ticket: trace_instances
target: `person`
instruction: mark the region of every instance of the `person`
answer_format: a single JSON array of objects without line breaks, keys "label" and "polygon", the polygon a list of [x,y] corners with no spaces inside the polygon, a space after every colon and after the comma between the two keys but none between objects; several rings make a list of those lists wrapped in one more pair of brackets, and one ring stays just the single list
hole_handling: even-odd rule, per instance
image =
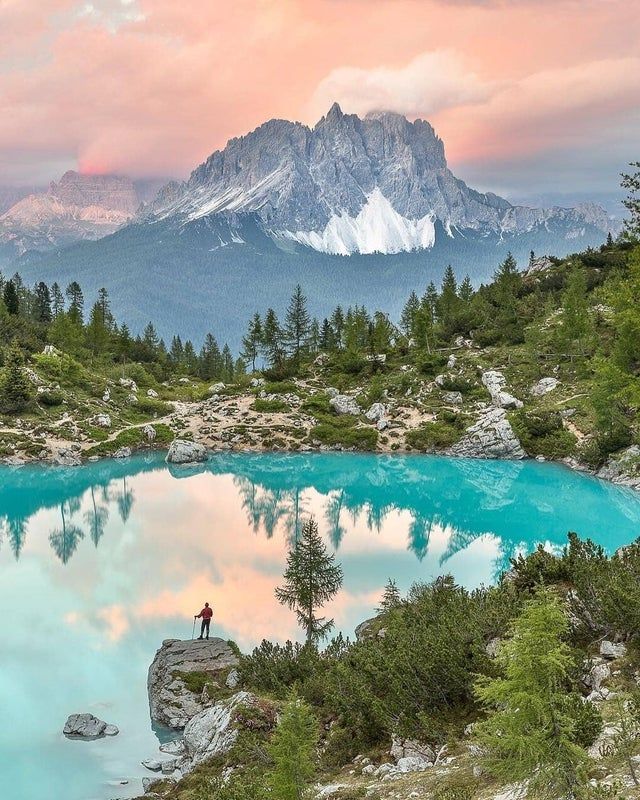
[{"label": "person", "polygon": [[206,629],[206,639],[209,639],[209,631],[211,619],[213,615],[213,611],[210,607],[208,602],[206,602],[203,609],[201,610],[199,614],[194,616],[194,619],[202,618],[201,628],[201,632],[198,639],[202,640]]}]

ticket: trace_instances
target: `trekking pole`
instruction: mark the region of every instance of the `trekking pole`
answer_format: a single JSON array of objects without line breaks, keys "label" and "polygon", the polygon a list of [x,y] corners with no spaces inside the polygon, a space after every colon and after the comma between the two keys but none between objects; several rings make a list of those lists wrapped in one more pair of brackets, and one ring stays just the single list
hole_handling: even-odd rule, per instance
[{"label": "trekking pole", "polygon": [[194,617],[193,623],[192,636],[192,641],[194,638],[195,634],[195,630],[196,618]]}]

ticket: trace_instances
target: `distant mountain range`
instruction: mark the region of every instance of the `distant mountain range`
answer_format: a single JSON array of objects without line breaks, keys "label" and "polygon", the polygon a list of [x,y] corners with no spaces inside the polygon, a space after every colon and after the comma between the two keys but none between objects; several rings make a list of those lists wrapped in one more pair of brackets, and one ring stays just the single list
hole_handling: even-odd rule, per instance
[{"label": "distant mountain range", "polygon": [[509,249],[522,260],[532,251],[561,255],[601,243],[614,224],[603,208],[591,203],[542,209],[514,205],[494,194],[474,191],[448,169],[442,141],[428,122],[386,112],[359,116],[344,114],[336,103],[313,128],[295,122],[272,120],[215,152],[183,182],[169,182],[146,204],[129,178],[68,173],[45,192],[23,198],[0,217],[0,259],[4,258],[4,270],[17,268],[29,279],[81,280],[90,292],[108,285],[120,314],[135,328],[153,317],[166,335],[178,329],[197,338],[210,328],[236,345],[248,315],[269,303],[280,309],[297,281],[311,294],[313,310],[323,314],[333,303],[368,302],[394,313],[411,288],[422,291],[428,279],[438,280],[448,262],[461,274],[469,273],[476,282],[487,278]]}]

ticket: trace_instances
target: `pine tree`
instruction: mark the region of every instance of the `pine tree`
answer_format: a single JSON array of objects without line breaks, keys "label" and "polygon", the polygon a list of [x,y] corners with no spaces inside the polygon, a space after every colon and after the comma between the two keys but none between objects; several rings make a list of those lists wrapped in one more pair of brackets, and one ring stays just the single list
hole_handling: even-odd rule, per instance
[{"label": "pine tree", "polygon": [[205,338],[203,346],[200,354],[198,371],[200,376],[203,380],[209,380],[220,377],[223,370],[222,356],[217,341],[210,332]]},{"label": "pine tree", "polygon": [[43,282],[39,282],[34,289],[34,315],[37,321],[46,324],[50,323],[52,319],[51,296],[48,286]]},{"label": "pine tree", "polygon": [[84,298],[82,290],[79,284],[75,280],[68,285],[66,291],[66,295],[69,301],[69,306],[68,315],[71,322],[75,325],[82,325],[83,321]]},{"label": "pine tree", "polygon": [[86,338],[89,349],[95,354],[105,353],[109,340],[109,331],[104,322],[104,312],[99,302],[96,302],[92,307],[86,329]]},{"label": "pine tree", "polygon": [[98,293],[98,297],[97,304],[101,314],[102,319],[101,320],[104,327],[109,331],[113,327],[114,319],[111,310],[108,292],[106,288],[101,288]]},{"label": "pine tree", "polygon": [[271,368],[277,368],[281,366],[284,358],[284,351],[282,341],[282,333],[276,313],[272,308],[269,308],[264,321],[261,346],[263,354]]},{"label": "pine tree", "polygon": [[19,314],[20,308],[20,302],[18,292],[15,284],[13,280],[8,280],[4,287],[3,296],[4,305],[9,315],[15,316]]},{"label": "pine tree", "polygon": [[24,362],[22,354],[15,341],[6,355],[4,368],[0,374],[0,413],[13,414],[24,410],[32,398],[32,387],[24,369]]},{"label": "pine tree", "polygon": [[307,307],[307,300],[303,293],[300,285],[298,284],[291,298],[286,314],[283,335],[283,340],[289,354],[297,368],[302,357],[308,348],[311,322]]},{"label": "pine tree", "polygon": [[565,291],[563,295],[563,309],[561,326],[558,332],[558,345],[566,352],[576,352],[583,354],[593,329],[589,313],[588,289],[584,270],[580,267],[576,266],[569,274]]},{"label": "pine tree", "polygon": [[490,716],[475,725],[476,739],[486,752],[485,765],[489,773],[506,782],[528,781],[527,796],[553,799],[575,797],[575,792],[584,786],[586,753],[579,743],[585,716],[593,716],[594,712],[572,688],[571,677],[576,667],[574,655],[565,640],[570,628],[559,600],[548,590],[542,589],[530,600],[513,624],[510,639],[502,644],[496,660],[502,674],[497,677],[481,676],[476,685],[477,694]]},{"label": "pine tree", "polygon": [[250,364],[252,372],[256,372],[256,361],[260,354],[260,346],[263,334],[261,317],[259,313],[255,313],[248,327],[247,333],[242,340],[242,347],[241,356],[247,364]]},{"label": "pine tree", "polygon": [[276,589],[276,596],[279,602],[295,612],[299,623],[304,630],[308,644],[316,643],[324,639],[333,626],[333,621],[316,617],[316,611],[321,608],[334,597],[342,585],[343,575],[341,567],[335,564],[335,556],[328,553],[318,531],[317,523],[312,519],[308,519],[303,525],[300,535],[295,541],[287,559],[287,567],[284,574],[285,585]]},{"label": "pine tree", "polygon": [[144,346],[148,349],[150,357],[156,354],[159,344],[159,338],[152,322],[149,322],[144,329],[142,339]]},{"label": "pine tree", "polygon": [[376,610],[380,614],[386,613],[398,607],[401,603],[401,597],[396,582],[390,578],[386,584],[380,604]]},{"label": "pine tree", "polygon": [[51,288],[51,297],[53,318],[57,318],[60,314],[64,312],[65,302],[63,294],[58,283],[54,282]]},{"label": "pine tree", "polygon": [[473,286],[470,278],[467,274],[464,279],[460,285],[458,292],[460,299],[466,304],[470,303],[473,297],[474,293]]},{"label": "pine tree", "polygon": [[268,748],[268,752],[273,762],[273,767],[267,776],[267,785],[269,789],[269,796],[275,800],[303,800],[313,795],[311,782],[315,772],[315,763],[319,734],[317,721],[309,707],[293,693],[283,712]]},{"label": "pine tree", "polygon": [[234,365],[232,353],[228,344],[225,343],[223,347],[221,361],[221,378],[226,382],[232,382],[234,375]]},{"label": "pine tree", "polygon": [[438,319],[445,328],[452,325],[460,305],[460,301],[458,296],[457,281],[452,266],[448,265],[444,273],[440,294],[437,305],[437,309]]},{"label": "pine tree", "polygon": [[640,162],[631,162],[629,166],[633,167],[636,171],[632,173],[622,173],[622,177],[621,186],[629,192],[623,202],[630,214],[629,218],[625,220],[625,232],[629,238],[636,239],[640,238]]},{"label": "pine tree", "polygon": [[420,301],[415,291],[412,291],[402,311],[400,319],[400,326],[407,337],[414,337],[415,335],[417,316],[420,310]]},{"label": "pine tree", "polygon": [[334,311],[331,317],[330,321],[334,335],[335,346],[339,351],[344,345],[344,338],[345,318],[343,310],[339,305]]}]

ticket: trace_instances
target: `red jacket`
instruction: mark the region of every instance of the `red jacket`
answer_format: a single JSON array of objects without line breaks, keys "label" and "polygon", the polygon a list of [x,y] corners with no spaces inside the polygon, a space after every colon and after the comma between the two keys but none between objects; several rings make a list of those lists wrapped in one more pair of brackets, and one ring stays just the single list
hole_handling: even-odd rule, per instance
[{"label": "red jacket", "polygon": [[201,611],[197,616],[197,618],[203,618],[204,620],[211,619],[213,615],[213,611],[211,607],[204,607]]}]

